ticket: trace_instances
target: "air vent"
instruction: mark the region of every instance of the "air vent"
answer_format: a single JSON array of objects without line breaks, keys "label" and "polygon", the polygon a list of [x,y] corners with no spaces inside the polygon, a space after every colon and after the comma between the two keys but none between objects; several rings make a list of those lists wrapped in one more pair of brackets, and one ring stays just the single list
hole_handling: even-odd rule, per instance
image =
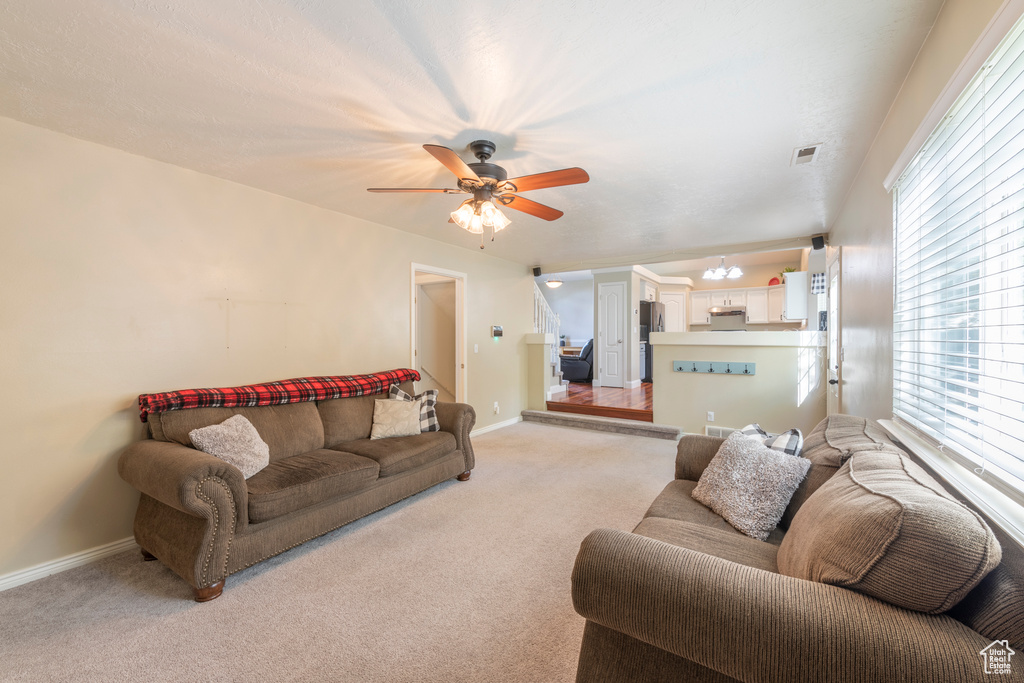
[{"label": "air vent", "polygon": [[820,143],[794,149],[793,156],[791,162],[791,166],[812,163],[817,159],[818,153],[822,145]]},{"label": "air vent", "polygon": [[727,436],[738,429],[735,428],[721,427],[705,425],[705,435],[722,438],[729,437]]}]

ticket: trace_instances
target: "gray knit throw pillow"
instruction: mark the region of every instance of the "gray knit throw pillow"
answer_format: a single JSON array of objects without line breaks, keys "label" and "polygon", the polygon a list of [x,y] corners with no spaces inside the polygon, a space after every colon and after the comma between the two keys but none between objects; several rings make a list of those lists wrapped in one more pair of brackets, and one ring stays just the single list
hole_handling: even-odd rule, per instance
[{"label": "gray knit throw pillow", "polygon": [[701,476],[691,495],[696,500],[710,508],[743,534],[764,541],[778,524],[791,498],[808,471],[810,461],[771,449],[739,432],[733,432],[723,443]]},{"label": "gray knit throw pillow", "polygon": [[247,479],[269,465],[269,446],[260,437],[256,429],[248,419],[241,415],[235,415],[219,424],[192,430],[189,434],[191,441],[197,449],[221,459],[238,468]]}]

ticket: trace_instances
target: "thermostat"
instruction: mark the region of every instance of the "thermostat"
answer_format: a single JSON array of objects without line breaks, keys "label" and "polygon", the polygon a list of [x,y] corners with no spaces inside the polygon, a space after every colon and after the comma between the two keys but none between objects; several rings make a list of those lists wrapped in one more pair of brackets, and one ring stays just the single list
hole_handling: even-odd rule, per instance
[{"label": "thermostat", "polygon": [[502,337],[503,335],[503,330],[501,325],[495,325],[497,326],[492,326],[491,331],[491,336],[495,338]]}]

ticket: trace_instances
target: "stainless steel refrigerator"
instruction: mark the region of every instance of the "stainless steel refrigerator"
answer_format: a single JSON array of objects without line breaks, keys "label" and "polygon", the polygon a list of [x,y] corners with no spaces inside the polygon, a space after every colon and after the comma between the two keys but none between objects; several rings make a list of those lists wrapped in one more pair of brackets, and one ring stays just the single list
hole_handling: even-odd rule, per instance
[{"label": "stainless steel refrigerator", "polygon": [[641,301],[639,312],[640,342],[640,353],[643,382],[652,382],[652,350],[649,344],[649,336],[651,332],[660,332],[665,330],[665,309],[664,304],[656,302]]}]

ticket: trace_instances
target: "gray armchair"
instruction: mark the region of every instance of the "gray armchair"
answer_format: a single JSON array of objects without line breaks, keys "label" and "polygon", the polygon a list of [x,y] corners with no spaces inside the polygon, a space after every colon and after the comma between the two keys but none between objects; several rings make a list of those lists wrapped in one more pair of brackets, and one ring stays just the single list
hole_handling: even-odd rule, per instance
[{"label": "gray armchair", "polygon": [[593,340],[591,339],[583,348],[578,358],[570,357],[565,357],[561,358],[561,370],[563,375],[563,379],[579,382],[588,382],[592,380],[593,376],[593,366],[592,362],[593,348]]}]

